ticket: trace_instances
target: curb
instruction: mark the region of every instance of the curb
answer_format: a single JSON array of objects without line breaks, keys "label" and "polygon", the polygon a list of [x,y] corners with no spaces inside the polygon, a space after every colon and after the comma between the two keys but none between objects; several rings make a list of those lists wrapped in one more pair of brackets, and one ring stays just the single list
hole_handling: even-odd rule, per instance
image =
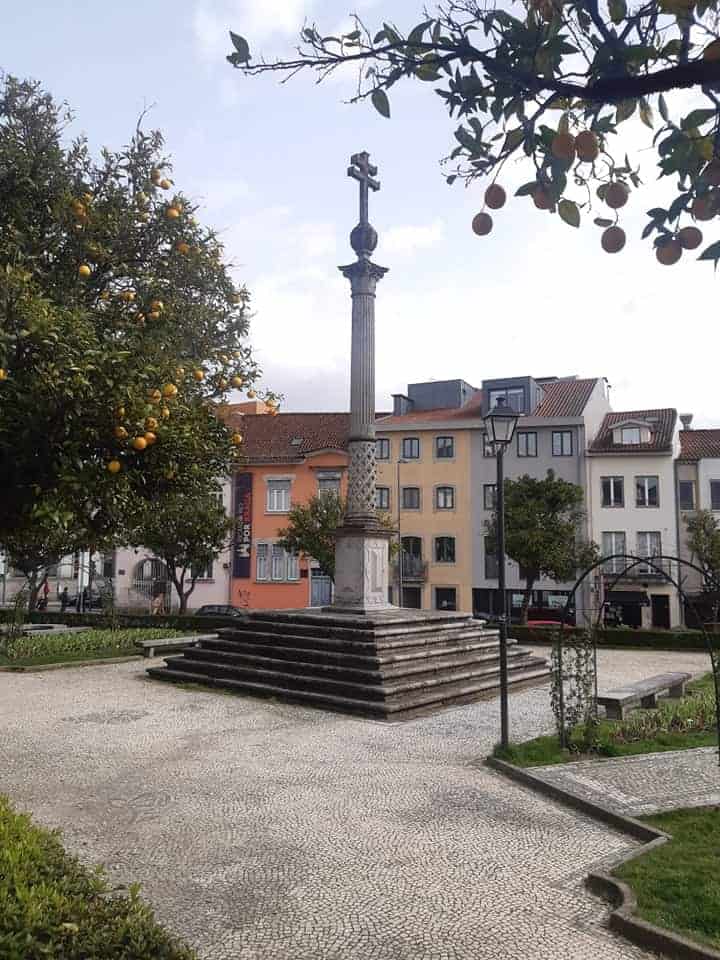
[{"label": "curb", "polygon": [[[611,902],[614,908],[609,917],[609,927],[637,946],[657,952],[676,960],[720,960],[720,952],[636,917],[637,901],[631,886],[603,872],[592,870],[585,879],[585,886],[594,894]],[[529,771],[494,757],[486,757],[484,764],[507,777],[555,800],[605,823],[641,841],[642,847],[620,857],[614,865],[618,866],[643,855],[672,839],[670,835],[633,818],[622,815],[606,806],[577,796],[553,784],[547,783]]]},{"label": "curb", "polygon": [[110,658],[102,658],[86,660],[66,661],[55,663],[41,664],[26,666],[21,665],[13,666],[4,666],[0,667],[1,673],[38,672],[75,667],[81,667],[99,665],[123,663],[142,659],[142,654],[134,654],[132,655]]}]

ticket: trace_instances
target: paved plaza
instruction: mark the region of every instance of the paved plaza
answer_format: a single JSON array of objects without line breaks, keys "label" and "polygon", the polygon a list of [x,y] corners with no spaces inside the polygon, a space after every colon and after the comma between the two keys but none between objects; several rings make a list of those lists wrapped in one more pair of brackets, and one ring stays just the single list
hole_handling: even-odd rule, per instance
[{"label": "paved plaza", "polygon": [[[62,827],[67,847],[89,862],[104,862],[115,882],[140,881],[163,922],[194,944],[203,960],[522,960],[629,960],[649,956],[605,930],[607,907],[584,891],[581,880],[592,866],[604,866],[635,845],[630,838],[513,783],[479,764],[497,738],[499,715],[497,701],[476,703],[396,726],[288,705],[154,683],[145,679],[147,661],[25,674],[0,674],[2,790],[45,825]],[[601,687],[671,669],[702,673],[709,668],[704,654],[603,651],[599,657]],[[512,737],[518,740],[552,730],[547,684],[511,696]]]}]

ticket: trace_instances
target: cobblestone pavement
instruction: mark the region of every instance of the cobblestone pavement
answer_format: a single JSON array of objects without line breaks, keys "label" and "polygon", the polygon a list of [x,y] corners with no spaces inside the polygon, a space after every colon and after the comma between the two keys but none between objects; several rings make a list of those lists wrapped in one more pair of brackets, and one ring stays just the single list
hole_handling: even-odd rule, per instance
[{"label": "cobblestone pavement", "polygon": [[683,751],[673,751],[598,761],[585,761],[558,766],[535,767],[532,773],[547,782],[587,799],[600,803],[624,815],[637,816],[687,807],[720,804],[720,773],[717,748],[709,747]]},{"label": "cobblestone pavement", "polygon": [[[196,946],[203,960],[471,960],[636,960],[648,956],[605,930],[606,907],[583,890],[582,879],[591,866],[609,863],[635,842],[565,807],[552,803],[477,764],[497,739],[498,702],[480,702],[400,725],[388,725],[282,704],[175,687],[147,680],[138,662],[37,673],[0,674],[1,789],[45,824],[63,828],[66,845],[88,862],[104,862],[116,882],[139,880],[162,920]],[[601,682],[618,682],[673,668],[698,673],[708,668],[703,654],[601,653]],[[509,701],[515,740],[551,730],[547,685],[514,694]]]}]

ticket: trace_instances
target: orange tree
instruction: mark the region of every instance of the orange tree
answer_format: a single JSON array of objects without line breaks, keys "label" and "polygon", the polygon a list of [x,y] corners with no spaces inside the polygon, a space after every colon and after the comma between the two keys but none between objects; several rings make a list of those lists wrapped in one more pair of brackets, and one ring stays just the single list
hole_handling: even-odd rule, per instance
[{"label": "orange tree", "polygon": [[[529,175],[516,194],[539,210],[554,214],[575,228],[592,210],[605,252],[617,253],[627,242],[619,213],[641,184],[638,165],[630,158],[621,125],[634,116],[646,124],[648,147],[654,151],[660,176],[669,178],[666,204],[649,210],[643,237],[651,237],[658,261],[670,265],[704,243],[697,221],[709,221],[720,215],[720,43],[716,0],[640,0],[630,6],[625,0],[517,0],[503,5],[483,0],[451,0],[406,32],[388,22],[371,31],[356,15],[352,31],[335,37],[307,24],[301,32],[302,44],[295,59],[253,62],[247,39],[231,32],[233,50],[226,59],[245,73],[316,71],[320,80],[344,64],[357,64],[359,77],[353,101],[369,98],[381,115],[390,117],[390,89],[405,78],[432,84],[451,115],[459,118],[455,146],[447,160],[447,181],[486,179],[485,203],[472,222],[479,235],[491,232],[493,212],[506,203],[501,170],[509,159],[524,156]],[[720,240],[703,248],[699,259],[719,262]]]},{"label": "orange tree", "polygon": [[218,488],[241,448],[241,441],[214,414],[231,387],[253,384],[258,374],[248,343],[248,293],[234,284],[216,235],[196,221],[195,204],[174,185],[160,134],[137,129],[126,147],[94,156],[83,139],[66,144],[69,114],[36,84],[7,77],[0,87],[0,490],[0,541],[17,545],[37,523],[64,532],[68,548],[78,545],[96,549],[122,540],[131,518],[147,502],[159,503],[168,493],[192,498],[199,489]]}]

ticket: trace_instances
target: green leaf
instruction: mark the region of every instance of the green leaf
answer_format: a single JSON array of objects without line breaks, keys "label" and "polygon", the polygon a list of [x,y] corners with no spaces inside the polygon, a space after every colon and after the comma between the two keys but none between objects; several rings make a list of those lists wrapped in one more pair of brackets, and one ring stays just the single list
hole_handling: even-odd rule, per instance
[{"label": "green leaf", "polygon": [[605,218],[598,217],[593,221],[597,226],[605,228],[613,225],[613,221]]},{"label": "green leaf", "polygon": [[681,125],[684,130],[689,130],[694,127],[698,127],[717,117],[717,111],[712,109],[697,109],[692,111],[682,120]]},{"label": "green leaf", "polygon": [[241,62],[248,62],[251,58],[248,42],[241,36],[230,31],[230,37],[237,54],[237,59]]},{"label": "green leaf", "polygon": [[615,123],[619,124],[630,117],[635,112],[637,105],[637,101],[633,99],[619,101],[616,112]]},{"label": "green leaf", "polygon": [[530,195],[537,189],[538,185],[537,181],[532,181],[525,184],[518,188],[515,192],[515,196],[525,196]]},{"label": "green leaf", "polygon": [[658,100],[658,106],[661,116],[665,122],[669,122],[669,115],[667,107],[666,101],[663,94],[660,94]]},{"label": "green leaf", "polygon": [[519,144],[523,142],[525,134],[523,128],[516,128],[507,133],[505,139],[503,146],[503,152],[510,152],[516,148]]},{"label": "green leaf", "polygon": [[647,100],[644,97],[640,99],[640,117],[643,123],[651,129],[654,127],[654,121],[652,108]]},{"label": "green leaf", "polygon": [[720,258],[720,241],[717,241],[706,248],[698,258],[700,260],[710,260],[714,261],[716,266]]},{"label": "green leaf", "polygon": [[573,227],[579,227],[580,223],[580,211],[576,204],[572,200],[562,199],[558,205],[558,211],[562,220]]},{"label": "green leaf", "polygon": [[355,41],[359,39],[361,35],[361,31],[357,29],[345,35],[344,35],[343,39],[350,41]]},{"label": "green leaf", "polygon": [[434,65],[430,63],[423,63],[416,69],[415,74],[421,81],[435,81],[441,79],[441,76]]},{"label": "green leaf", "polygon": [[380,89],[377,89],[372,92],[371,99],[373,105],[380,114],[386,118],[390,118],[390,107],[388,98],[384,90]]},{"label": "green leaf", "polygon": [[408,37],[408,44],[412,45],[420,43],[426,30],[432,25],[433,20],[428,20],[419,24],[412,29]]},{"label": "green leaf", "polygon": [[626,0],[609,0],[608,7],[611,19],[614,24],[618,24],[624,20],[627,14],[627,9]]}]

